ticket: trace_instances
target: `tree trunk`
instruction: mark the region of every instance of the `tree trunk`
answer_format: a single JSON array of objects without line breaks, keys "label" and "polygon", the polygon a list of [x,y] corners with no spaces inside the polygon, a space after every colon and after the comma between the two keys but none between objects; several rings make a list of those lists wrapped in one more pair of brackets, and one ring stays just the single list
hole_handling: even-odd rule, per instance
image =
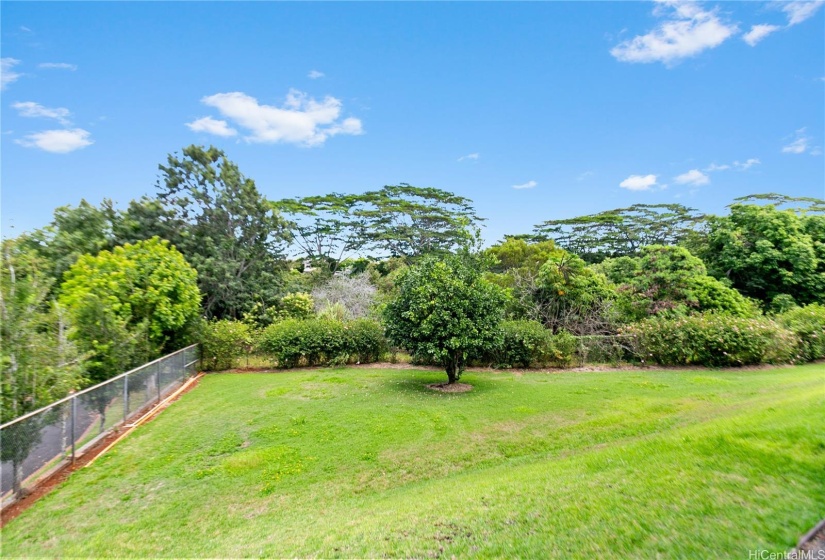
[{"label": "tree trunk", "polygon": [[452,384],[456,382],[457,378],[456,373],[456,369],[453,362],[451,360],[447,366],[448,384]]},{"label": "tree trunk", "polygon": [[448,377],[448,384],[452,384],[456,382],[459,378],[460,374],[459,365],[460,367],[460,353],[455,353],[448,358],[446,369]]}]

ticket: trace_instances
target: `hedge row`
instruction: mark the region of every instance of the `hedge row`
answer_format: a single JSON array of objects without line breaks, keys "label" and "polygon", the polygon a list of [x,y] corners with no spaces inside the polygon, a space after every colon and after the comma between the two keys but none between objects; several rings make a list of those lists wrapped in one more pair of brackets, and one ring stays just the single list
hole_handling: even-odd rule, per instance
[{"label": "hedge row", "polygon": [[627,327],[623,331],[631,351],[636,358],[644,362],[650,362],[666,365],[698,365],[716,367],[740,366],[764,363],[785,363],[794,361],[800,340],[794,333],[768,318],[751,319],[708,313],[670,319],[662,318],[650,318]]},{"label": "hedge row", "polygon": [[[470,364],[501,368],[518,367],[564,367],[576,360],[594,359],[611,361],[629,359],[665,365],[698,365],[714,367],[738,366],[765,363],[790,363],[825,359],[825,306],[813,304],[803,308],[794,308],[772,318],[744,318],[708,313],[676,318],[653,317],[626,327],[618,337],[604,337],[594,341],[582,339],[565,332],[553,334],[536,321],[505,321],[501,323],[499,341],[484,352],[468,358]],[[255,336],[244,323],[226,320],[209,323],[203,335],[203,367],[208,370],[228,369],[237,365],[238,358],[253,350],[271,357],[275,365],[282,368],[374,362],[380,360],[389,351],[382,324],[367,319],[345,322],[332,319],[313,318],[304,320],[289,319],[271,325]],[[427,363],[414,356],[414,363]]]},{"label": "hedge row", "polygon": [[389,350],[382,327],[378,322],[367,319],[361,319],[349,322],[315,318],[317,319],[299,320],[291,319],[270,325],[261,334],[258,346],[261,352],[272,357],[278,367],[289,368],[301,365],[311,366],[356,363],[367,363],[377,361]]}]

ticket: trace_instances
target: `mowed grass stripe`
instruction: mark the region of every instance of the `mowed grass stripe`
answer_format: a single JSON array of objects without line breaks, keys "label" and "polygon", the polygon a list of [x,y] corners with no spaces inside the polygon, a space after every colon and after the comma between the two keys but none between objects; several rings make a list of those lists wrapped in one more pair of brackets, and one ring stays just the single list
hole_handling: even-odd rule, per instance
[{"label": "mowed grass stripe", "polygon": [[433,393],[423,386],[443,377],[435,371],[336,369],[248,375],[212,374],[183,399],[3,529],[3,556],[137,556],[402,557],[451,556],[591,557],[595,554],[647,557],[747,556],[748,549],[785,550],[825,512],[825,364],[771,370],[568,373],[467,373],[464,380],[476,386],[472,393],[453,395]]}]

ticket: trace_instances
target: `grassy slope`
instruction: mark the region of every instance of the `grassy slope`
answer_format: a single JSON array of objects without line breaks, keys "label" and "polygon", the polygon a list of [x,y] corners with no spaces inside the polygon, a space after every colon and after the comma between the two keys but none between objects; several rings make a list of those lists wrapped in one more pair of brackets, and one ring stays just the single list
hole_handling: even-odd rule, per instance
[{"label": "grassy slope", "polygon": [[476,386],[472,393],[453,395],[430,393],[422,384],[443,378],[436,371],[326,370],[271,374],[211,375],[183,399],[4,528],[2,556],[327,556],[533,556],[592,557],[595,552],[641,557],[747,557],[748,548],[784,550],[825,514],[825,364],[777,370],[538,374],[470,373],[463,379]]}]

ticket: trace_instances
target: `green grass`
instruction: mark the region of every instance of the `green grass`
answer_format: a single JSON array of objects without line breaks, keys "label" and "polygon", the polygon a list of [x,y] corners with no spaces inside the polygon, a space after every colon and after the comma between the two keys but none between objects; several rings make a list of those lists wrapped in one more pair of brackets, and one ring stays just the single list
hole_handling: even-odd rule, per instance
[{"label": "green grass", "polygon": [[446,376],[434,371],[333,369],[266,374],[214,374],[153,421],[140,428],[92,466],[82,470],[2,530],[2,556],[367,557],[592,557],[747,558],[750,548],[784,552],[825,514],[825,364],[773,370],[570,373],[467,373],[463,379],[476,387],[467,394],[439,394],[423,387]]}]

